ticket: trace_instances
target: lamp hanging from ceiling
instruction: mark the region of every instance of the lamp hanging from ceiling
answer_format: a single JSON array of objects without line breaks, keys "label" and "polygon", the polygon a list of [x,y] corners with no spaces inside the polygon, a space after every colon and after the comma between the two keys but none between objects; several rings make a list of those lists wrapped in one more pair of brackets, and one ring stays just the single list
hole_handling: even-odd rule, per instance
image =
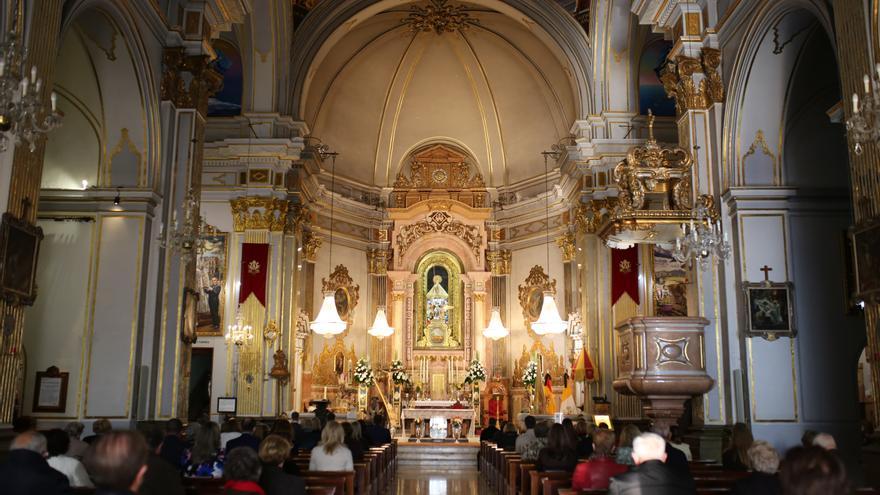
[{"label": "lamp hanging from ceiling", "polygon": [[239,307],[233,324],[228,325],[227,332],[225,336],[226,342],[240,347],[253,341],[254,337],[252,326],[244,322],[244,318]]},{"label": "lamp hanging from ceiling", "polygon": [[483,331],[483,336],[496,341],[506,337],[509,335],[509,331],[503,324],[501,319],[500,308],[496,306],[492,308],[490,320],[488,326]]},{"label": "lamp hanging from ceiling", "polygon": [[[541,310],[537,320],[531,324],[533,330],[537,335],[558,334],[565,332],[568,323],[560,317],[552,291],[544,291]],[[555,149],[551,151],[542,152],[544,158],[545,170],[545,207],[546,259],[548,280],[550,277],[550,253],[549,202],[549,179],[548,158],[551,156],[555,158],[559,158],[560,152]]]},{"label": "lamp hanging from ceiling", "polygon": [[[324,298],[318,314],[314,321],[310,321],[310,327],[312,331],[319,335],[329,338],[342,333],[346,330],[347,323],[340,318],[336,305],[334,292],[329,291],[324,293]],[[329,151],[328,147],[323,144],[315,145],[315,152],[320,156],[322,160],[327,156],[331,156],[331,187],[329,192],[331,205],[330,214],[329,237],[328,273],[332,272],[333,223],[334,219],[335,164],[338,153]]]},{"label": "lamp hanging from ceiling", "polygon": [[368,334],[373,336],[380,340],[386,337],[391,336],[394,332],[394,328],[389,325],[388,322],[386,312],[384,306],[378,306],[376,314],[372,327],[367,330]]}]

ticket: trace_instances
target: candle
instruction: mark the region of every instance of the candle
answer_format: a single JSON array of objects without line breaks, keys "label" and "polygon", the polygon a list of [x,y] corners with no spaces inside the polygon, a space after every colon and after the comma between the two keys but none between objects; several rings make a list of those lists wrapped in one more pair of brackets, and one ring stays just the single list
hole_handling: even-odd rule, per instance
[{"label": "candle", "polygon": [[855,92],[852,97],[853,111],[854,115],[859,113],[859,98],[858,96]]},{"label": "candle", "polygon": [[327,395],[327,388],[325,385],[323,388],[323,399],[325,399],[326,401]]},{"label": "candle", "polygon": [[28,84],[29,83],[27,79],[26,78],[21,80],[21,87],[22,97],[26,95],[27,94]]},{"label": "candle", "polygon": [[0,59],[0,76],[2,76],[4,72],[5,66],[5,60],[1,58]]},{"label": "candle", "polygon": [[864,91],[867,95],[870,91],[870,79],[869,77],[866,73],[863,77]]},{"label": "candle", "polygon": [[[877,74],[879,79],[880,77],[880,63],[877,63],[875,66],[875,71]],[[0,73],[1,76],[3,74],[1,73]]]},{"label": "candle", "polygon": [[37,70],[36,66],[32,66],[30,74],[30,81],[31,83],[35,83],[36,82]]}]

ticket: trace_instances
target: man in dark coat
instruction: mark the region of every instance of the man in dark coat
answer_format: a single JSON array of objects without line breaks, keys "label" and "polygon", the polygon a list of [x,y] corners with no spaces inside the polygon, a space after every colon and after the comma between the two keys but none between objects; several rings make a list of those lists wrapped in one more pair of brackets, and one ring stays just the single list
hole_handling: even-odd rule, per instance
[{"label": "man in dark coat", "polygon": [[152,431],[147,437],[147,441],[150,452],[147,463],[148,468],[139,491],[138,495],[184,495],[184,490],[182,482],[182,474],[179,468],[179,462],[173,465],[159,455],[160,449],[164,443],[161,431],[157,429]]},{"label": "man in dark coat", "polygon": [[228,441],[225,447],[226,452],[229,452],[235,448],[240,447],[250,447],[254,452],[258,452],[260,443],[260,439],[253,435],[256,424],[255,420],[252,418],[245,418],[242,422],[242,435]]},{"label": "man in dark coat", "polygon": [[187,446],[185,441],[182,436],[183,428],[182,422],[176,418],[172,418],[167,421],[165,425],[165,434],[160,448],[159,455],[171,465],[180,470],[183,454]]},{"label": "man in dark coat", "polygon": [[14,438],[6,462],[0,465],[0,480],[2,480],[2,492],[7,495],[47,495],[66,494],[71,493],[68,478],[48,465],[46,460],[47,450],[47,440],[43,435],[34,431],[25,431]]},{"label": "man in dark coat", "polygon": [[495,418],[489,418],[488,422],[488,426],[481,431],[480,437],[480,441],[487,441],[494,442],[496,435],[501,431],[496,427],[497,422]]},{"label": "man in dark coat", "polygon": [[667,495],[692,494],[697,493],[692,479],[679,473],[665,464],[667,458],[666,449],[666,443],[662,437],[654,433],[643,433],[634,440],[632,456],[636,466],[629,471],[611,478],[609,489],[609,495]]},{"label": "man in dark coat", "polygon": [[379,413],[378,415],[374,416],[372,425],[368,425],[365,431],[366,437],[369,439],[372,446],[376,447],[391,443],[391,438],[390,431],[385,426],[385,417]]}]

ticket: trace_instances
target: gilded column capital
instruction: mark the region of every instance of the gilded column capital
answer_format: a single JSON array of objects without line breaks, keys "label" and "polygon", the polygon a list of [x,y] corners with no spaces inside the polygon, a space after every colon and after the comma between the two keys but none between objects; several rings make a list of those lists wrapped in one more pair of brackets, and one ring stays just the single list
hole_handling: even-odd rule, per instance
[{"label": "gilded column capital", "polygon": [[498,250],[496,251],[490,251],[486,253],[487,263],[492,276],[498,276],[509,275],[511,270],[511,250]]},{"label": "gilded column capital", "polygon": [[207,112],[208,98],[221,88],[223,80],[222,75],[211,66],[209,57],[200,55],[194,56],[186,55],[184,47],[173,47],[164,49],[163,58],[163,71],[160,90],[162,99],[171,101],[179,108],[194,108],[205,116]]},{"label": "gilded column capital", "polygon": [[724,91],[723,84],[719,71],[721,60],[720,50],[711,48],[703,48],[699,58],[680,55],[674,57],[668,61],[661,72],[660,79],[668,96],[675,99],[677,113],[681,114],[687,110],[704,109],[715,103],[724,103]]},{"label": "gilded column capital", "polygon": [[574,260],[576,255],[576,239],[575,234],[571,232],[567,232],[555,240],[562,253],[563,261],[566,262],[570,262]]},{"label": "gilded column capital", "polygon": [[391,255],[390,251],[383,249],[369,249],[367,252],[367,257],[369,273],[376,275],[386,275],[389,263],[391,259]]},{"label": "gilded column capital", "polygon": [[241,197],[230,200],[233,219],[233,227],[236,232],[242,232],[246,230],[269,230],[275,232],[284,231],[288,223],[288,218],[289,201],[270,197],[258,196],[256,197]]},{"label": "gilded column capital", "polygon": [[302,235],[302,252],[305,260],[311,263],[315,263],[317,259],[317,253],[323,242],[321,238],[308,231],[304,231]]},{"label": "gilded column capital", "polygon": [[312,213],[308,208],[303,205],[297,204],[290,204],[287,211],[286,220],[283,233],[291,235],[296,235],[301,233],[305,224],[311,223],[312,219]]},{"label": "gilded column capital", "polygon": [[589,203],[581,203],[575,208],[574,215],[574,221],[576,228],[579,233],[590,234],[596,233],[599,227],[612,210],[617,206],[617,198],[592,199]]}]

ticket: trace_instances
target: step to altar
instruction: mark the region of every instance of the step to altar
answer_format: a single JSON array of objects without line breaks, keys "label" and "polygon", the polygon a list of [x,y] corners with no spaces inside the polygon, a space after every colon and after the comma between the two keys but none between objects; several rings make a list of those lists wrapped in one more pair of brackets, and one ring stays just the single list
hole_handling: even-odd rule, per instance
[{"label": "step to altar", "polygon": [[421,443],[403,441],[398,444],[398,465],[403,466],[419,466],[437,468],[453,468],[468,467],[477,468],[477,456],[479,449],[479,442],[472,441],[468,443],[431,443],[427,442]]}]

